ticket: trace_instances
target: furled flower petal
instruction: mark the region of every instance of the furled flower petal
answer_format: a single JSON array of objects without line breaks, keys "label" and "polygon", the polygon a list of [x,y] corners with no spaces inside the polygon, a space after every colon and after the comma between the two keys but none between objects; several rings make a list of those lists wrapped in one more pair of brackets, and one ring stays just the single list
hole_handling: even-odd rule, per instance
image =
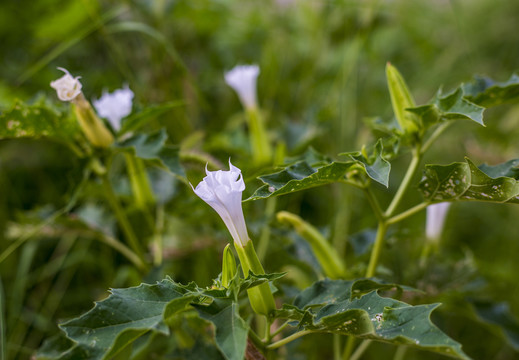
[{"label": "furled flower petal", "polygon": [[216,171],[206,171],[207,176],[193,189],[195,193],[218,213],[224,222],[236,244],[243,247],[249,240],[241,204],[242,198],[242,193],[245,188],[245,186],[240,169],[232,165],[229,160],[230,171],[224,171],[220,170]]},{"label": "furled flower petal", "polygon": [[81,92],[82,84],[77,80],[81,77],[73,77],[66,69],[62,68],[57,68],[66,73],[62,77],[50,83],[50,86],[54,88],[57,92],[58,98],[63,101],[71,101],[75,99]]},{"label": "furled flower petal", "polygon": [[125,88],[116,90],[112,93],[104,92],[101,98],[92,102],[96,110],[101,117],[108,119],[114,130],[118,131],[121,127],[121,120],[132,112],[132,100],[135,94],[127,87]]},{"label": "furled flower petal", "polygon": [[253,108],[257,107],[257,96],[256,83],[260,70],[257,65],[240,65],[225,73],[224,75],[226,83],[235,90],[239,97],[242,104],[245,108]]},{"label": "furled flower petal", "polygon": [[436,240],[439,239],[443,230],[444,225],[447,213],[451,203],[445,202],[434,204],[427,206],[426,223],[426,237],[432,240]]}]

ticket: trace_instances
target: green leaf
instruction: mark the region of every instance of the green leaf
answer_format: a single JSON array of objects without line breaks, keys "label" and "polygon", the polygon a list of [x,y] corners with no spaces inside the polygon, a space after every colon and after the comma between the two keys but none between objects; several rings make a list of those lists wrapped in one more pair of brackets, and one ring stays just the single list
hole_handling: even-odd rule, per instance
[{"label": "green leaf", "polygon": [[154,285],[141,284],[140,286],[126,289],[113,289],[110,296],[106,299],[96,303],[94,308],[80,317],[66,322],[60,326],[71,340],[75,341],[76,345],[69,351],[65,358],[90,359],[104,359],[115,355],[124,349],[136,339],[149,331],[161,332],[169,335],[169,330],[164,321],[182,311],[196,298],[196,294],[190,294],[184,286],[179,285],[168,279],[166,279]]},{"label": "green leaf", "polygon": [[244,201],[262,199],[274,196],[278,196],[323,185],[344,181],[346,174],[360,167],[354,162],[331,162],[324,166],[313,167],[305,161],[301,161],[286,167],[282,170],[276,173],[260,176],[259,179],[266,184],[257,189],[254,194]]},{"label": "green leaf", "polygon": [[[397,344],[402,344],[455,357],[461,359],[470,359],[461,349],[461,345],[450,338],[434,325],[430,320],[431,312],[440,304],[433,304],[412,306],[403,302],[379,296],[376,290],[381,289],[387,289],[396,285],[380,283],[373,279],[363,279],[355,281],[335,280],[326,279],[315,283],[310,287],[304,290],[294,301],[294,305],[298,310],[287,306],[281,309],[279,315],[288,315],[289,319],[298,320],[297,326],[301,329],[349,335]],[[362,292],[366,294],[359,297]]]},{"label": "green leaf", "polygon": [[174,108],[184,105],[184,103],[179,101],[174,101],[152,106],[148,106],[141,111],[132,114],[123,120],[120,132],[122,134],[132,131],[135,131],[147,123],[152,119],[162,115]]},{"label": "green leaf", "polygon": [[363,152],[342,153],[338,155],[347,155],[363,167],[366,173],[370,178],[379,183],[387,187],[389,186],[389,176],[391,168],[391,164],[386,160],[382,156],[384,151],[383,146],[382,140],[379,139],[369,155],[363,151]]},{"label": "green leaf", "polygon": [[509,345],[510,345],[517,351],[519,351],[519,322],[515,316],[511,312],[508,304],[504,302],[496,303],[481,301],[471,301],[471,302],[478,317],[483,322],[497,326],[503,333]]},{"label": "green leaf", "polygon": [[352,160],[346,162],[334,161],[329,157],[323,155],[310,148],[303,156],[292,159],[287,159],[291,162],[280,171],[270,174],[257,177],[265,184],[256,190],[252,196],[244,201],[262,199],[274,196],[278,196],[294,192],[337,182],[348,182],[356,184],[358,186],[363,186],[365,182],[364,175],[386,186],[388,182],[390,164],[382,156],[383,149],[382,141],[378,141],[374,147],[371,155],[364,155],[360,152],[344,153],[340,155],[349,155]]},{"label": "green leaf", "polygon": [[420,116],[424,130],[442,121],[459,120],[472,120],[484,126],[483,119],[483,112],[485,108],[475,104],[465,98],[464,93],[461,87],[448,94],[443,94],[441,88],[432,100],[428,104],[416,107],[405,109],[408,111]]},{"label": "green leaf", "polygon": [[168,138],[167,133],[165,129],[161,129],[151,134],[137,134],[132,137],[117,143],[115,146],[125,151],[128,151],[140,158],[164,168],[170,171],[174,174],[182,178],[185,178],[185,173],[183,168],[180,163],[179,156],[179,147],[165,144]]},{"label": "green leaf", "polygon": [[519,100],[519,76],[513,74],[510,79],[504,82],[495,82],[489,78],[477,77],[470,83],[463,85],[465,96],[471,102],[481,106],[488,107],[496,106],[507,103],[516,102]]},{"label": "green leaf", "polygon": [[[448,165],[427,165],[424,175],[419,184],[419,188],[422,194],[427,201],[435,202],[448,201],[482,201],[504,203],[519,203],[519,183],[515,177],[519,175],[517,168],[518,160],[513,160],[506,163],[492,167],[486,165],[478,168],[467,158],[465,163],[458,162]],[[502,174],[513,175],[514,177],[504,176],[498,176]]]},{"label": "green leaf", "polygon": [[249,328],[246,322],[240,317],[237,304],[231,303],[222,309],[218,309],[215,313],[212,306],[196,306],[201,318],[211,321],[215,326],[215,339],[217,346],[224,355],[226,359],[233,360],[241,360],[244,358]]},{"label": "green leaf", "polygon": [[0,139],[11,138],[48,138],[65,143],[71,143],[82,134],[75,118],[65,111],[61,111],[41,100],[32,105],[28,105],[18,100],[11,108],[0,115]]}]

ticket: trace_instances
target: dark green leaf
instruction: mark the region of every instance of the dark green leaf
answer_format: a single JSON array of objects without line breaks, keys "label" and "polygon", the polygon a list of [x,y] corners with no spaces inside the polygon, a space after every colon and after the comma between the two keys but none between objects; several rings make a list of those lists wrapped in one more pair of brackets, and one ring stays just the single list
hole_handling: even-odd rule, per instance
[{"label": "dark green leaf", "polygon": [[360,152],[346,153],[341,155],[349,155],[352,160],[346,162],[334,161],[330,158],[318,153],[312,149],[309,150],[301,157],[290,159],[291,163],[278,172],[258,177],[265,184],[256,190],[254,194],[245,201],[267,198],[273,196],[277,196],[332,183],[350,181],[350,183],[357,183],[359,187],[364,185],[365,178],[369,177],[374,180],[382,184],[387,186],[390,165],[382,156],[383,147],[380,140],[374,148],[371,155],[365,156]]},{"label": "dark green leaf", "polygon": [[258,178],[266,184],[256,190],[254,194],[245,201],[267,198],[273,196],[277,196],[336,182],[344,181],[347,173],[360,167],[354,162],[332,162],[328,164],[314,168],[304,161],[302,161],[288,166],[276,173],[261,176]]},{"label": "dark green leaf", "polygon": [[[449,201],[483,201],[505,203],[519,203],[519,183],[515,178],[503,176],[494,177],[495,175],[506,174],[517,174],[517,160],[510,161],[506,163],[492,167],[484,165],[481,170],[473,164],[468,158],[465,163],[454,163],[446,166],[440,165],[427,165],[424,175],[418,187],[426,200],[434,202]],[[483,170],[489,171],[488,175]]]},{"label": "dark green leaf", "polygon": [[[461,349],[461,345],[450,338],[435,326],[430,319],[431,312],[439,305],[435,304],[413,306],[396,300],[379,296],[375,290],[383,290],[394,287],[394,284],[384,284],[372,279],[363,279],[355,281],[335,280],[325,280],[316,282],[312,286],[305,290],[295,299],[294,304],[299,310],[285,306],[278,315],[288,315],[290,319],[297,320],[296,325],[301,329],[349,335],[397,344],[402,344],[440,353],[461,359],[469,359]],[[369,292],[359,298],[358,295]]]},{"label": "dark green leaf", "polygon": [[168,138],[165,128],[151,134],[137,134],[130,138],[116,144],[116,147],[132,152],[138,157],[160,166],[183,178],[185,177],[185,172],[179,161],[179,147],[165,144]]},{"label": "dark green leaf", "polygon": [[0,139],[7,138],[48,138],[66,143],[71,143],[78,137],[82,135],[76,119],[67,112],[61,111],[42,101],[32,105],[28,105],[18,100],[13,107],[0,115]]},{"label": "dark green leaf", "polygon": [[196,306],[197,309],[201,317],[213,323],[215,327],[215,340],[217,345],[220,350],[228,360],[242,360],[244,357],[247,341],[248,332],[249,328],[246,322],[240,317],[236,303],[232,303],[215,313],[211,312],[211,307],[201,306]]},{"label": "dark green leaf", "polygon": [[465,97],[471,102],[484,107],[490,107],[513,102],[517,102],[519,99],[519,76],[513,74],[510,79],[504,82],[495,82],[491,79],[480,77],[476,77],[471,83],[465,84],[463,86]]},{"label": "dark green leaf", "polygon": [[149,331],[154,331],[169,334],[169,330],[164,321],[164,317],[170,317],[174,314],[184,310],[190,301],[194,300],[195,296],[186,292],[185,288],[168,279],[154,285],[141,284],[140,286],[126,289],[114,289],[108,298],[96,304],[94,308],[80,317],[66,322],[61,325],[68,337],[77,343],[64,358],[102,359],[106,357],[116,355],[137,338]]},{"label": "dark green leaf", "polygon": [[347,155],[363,167],[369,177],[375,181],[387,187],[389,186],[389,176],[391,168],[391,164],[386,160],[382,157],[383,151],[383,144],[381,139],[379,139],[369,155],[366,153],[361,152],[345,153],[339,155]]},{"label": "dark green leaf", "polygon": [[407,110],[420,116],[422,120],[423,128],[426,129],[435,124],[441,121],[465,119],[472,120],[484,126],[483,119],[483,114],[484,108],[473,103],[465,98],[461,87],[450,93],[445,95],[444,95],[440,89],[433,99],[428,104],[412,108],[408,108]]}]

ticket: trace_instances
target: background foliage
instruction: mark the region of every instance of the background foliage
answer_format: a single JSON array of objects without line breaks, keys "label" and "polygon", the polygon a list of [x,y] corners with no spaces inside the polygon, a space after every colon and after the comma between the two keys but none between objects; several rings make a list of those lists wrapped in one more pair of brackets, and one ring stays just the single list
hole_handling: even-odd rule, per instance
[{"label": "background foliage", "polygon": [[[220,271],[220,257],[229,236],[215,212],[196,198],[187,184],[164,169],[149,168],[157,203],[154,209],[164,241],[164,263],[145,274],[107,244],[106,236],[119,236],[114,217],[102,198],[100,184],[88,183],[71,203],[84,176],[85,160],[60,141],[74,130],[65,106],[59,103],[48,83],[58,77],[57,65],[81,76],[86,98],[99,98],[105,88],[110,91],[127,84],[135,93],[135,109],[149,111],[144,120],[130,125],[151,134],[166,126],[170,151],[180,150],[182,166],[192,184],[201,180],[204,163],[221,168],[229,157],[245,172],[248,198],[262,183],[254,177],[265,172],[249,167],[248,142],[241,107],[235,94],[223,81],[223,72],[240,63],[260,64],[259,98],[270,132],[278,144],[285,144],[287,156],[301,156],[309,145],[328,156],[357,150],[375,140],[364,124],[379,116],[390,120],[392,112],[383,69],[388,61],[400,69],[419,105],[432,98],[441,84],[446,92],[477,74],[505,82],[517,68],[518,52],[515,15],[519,10],[519,3],[508,1],[269,1],[196,0],[192,1],[72,1],[42,0],[28,4],[8,0],[0,3],[0,41],[3,47],[0,70],[0,104],[2,113],[10,112],[18,101],[39,104],[62,116],[48,129],[54,136],[44,139],[8,139],[0,141],[0,254],[2,355],[8,359],[27,359],[45,340],[58,332],[57,323],[90,309],[92,302],[107,297],[107,288],[133,286],[145,281],[152,284],[168,275],[181,284],[193,280],[206,287]],[[423,212],[394,227],[383,253],[384,276],[394,282],[425,290],[425,294],[411,294],[408,303],[445,303],[433,313],[433,321],[450,336],[463,344],[463,351],[475,359],[515,359],[519,332],[512,314],[519,314],[519,290],[516,279],[519,230],[515,225],[519,210],[516,205],[466,202],[452,206],[440,251],[426,266],[416,270],[423,239]],[[280,197],[275,209],[293,211],[326,233],[354,275],[362,276],[367,257],[361,246],[376,223],[359,191],[336,184]],[[476,164],[495,164],[519,157],[517,144],[519,107],[513,103],[485,111],[486,129],[469,120],[455,123],[426,156],[425,163],[449,164],[466,156]],[[264,199],[243,204],[252,239],[260,239],[265,223],[272,225],[264,264],[268,273],[292,270],[281,282],[287,295],[321,276],[317,262],[301,239],[264,212]],[[109,176],[141,238],[153,237],[140,209],[133,204],[122,156],[115,157]],[[289,345],[292,358],[331,358],[331,339],[312,334],[323,347],[311,350],[302,342]],[[393,159],[388,191],[381,185],[378,193],[382,198],[394,190],[405,169],[405,156]],[[366,359],[379,358],[395,348],[376,342],[364,355]],[[441,356],[409,349],[408,358],[436,359]],[[420,196],[417,178],[405,201],[412,205]],[[187,331],[178,331],[178,347],[187,347],[189,342]],[[138,144],[130,139],[120,147]],[[176,163],[168,167],[174,174]]]}]

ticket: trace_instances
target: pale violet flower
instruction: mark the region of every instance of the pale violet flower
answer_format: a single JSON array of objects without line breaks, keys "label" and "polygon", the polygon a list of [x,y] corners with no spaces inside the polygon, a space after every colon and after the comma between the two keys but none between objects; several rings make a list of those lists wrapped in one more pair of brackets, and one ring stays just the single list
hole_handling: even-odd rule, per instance
[{"label": "pale violet flower", "polygon": [[236,245],[243,247],[250,241],[248,235],[242,208],[242,193],[245,188],[245,186],[240,169],[232,165],[229,160],[230,171],[208,171],[206,166],[206,172],[207,176],[193,189],[195,193],[218,213],[227,227]]},{"label": "pale violet flower", "polygon": [[450,204],[449,202],[441,202],[443,203],[432,204],[427,207],[426,222],[426,238],[433,240],[438,240],[441,236],[443,230],[446,217]]},{"label": "pale violet flower", "polygon": [[62,101],[71,101],[75,99],[81,92],[82,85],[79,81],[79,77],[73,77],[66,69],[58,67],[58,69],[66,73],[62,77],[50,83],[50,86],[54,88],[57,92],[58,98]]},{"label": "pale violet flower", "polygon": [[98,114],[109,121],[115,131],[121,130],[121,120],[132,112],[132,100],[135,94],[127,87],[116,90],[112,93],[104,92],[101,98],[92,102]]},{"label": "pale violet flower", "polygon": [[257,78],[260,72],[259,66],[255,65],[239,65],[224,74],[225,82],[236,91],[240,100],[245,108],[253,108],[257,107],[257,93],[256,86]]}]

